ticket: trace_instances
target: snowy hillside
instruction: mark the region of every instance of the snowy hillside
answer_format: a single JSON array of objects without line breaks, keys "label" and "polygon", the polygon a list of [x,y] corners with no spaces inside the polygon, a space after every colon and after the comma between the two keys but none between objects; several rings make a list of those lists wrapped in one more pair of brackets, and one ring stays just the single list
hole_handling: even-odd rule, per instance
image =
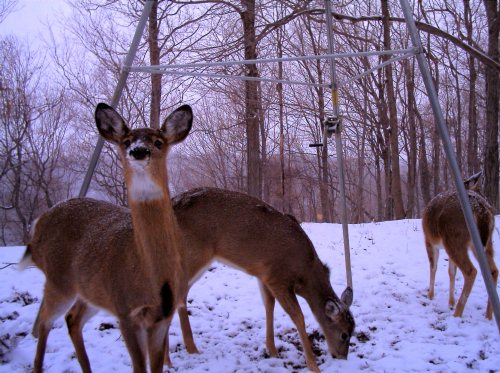
[{"label": "snowy hillside", "polygon": [[[351,308],[357,324],[347,361],[334,360],[327,354],[326,345],[308,306],[301,299],[301,305],[306,317],[306,327],[313,340],[320,369],[325,372],[349,371],[402,372],[423,372],[500,371],[500,337],[495,322],[484,318],[487,296],[482,276],[478,275],[462,319],[454,318],[448,307],[447,256],[442,250],[436,282],[436,298],[431,302],[426,297],[429,271],[419,219],[402,221],[353,225],[349,227],[354,288],[354,303]],[[273,372],[306,371],[304,357],[300,350],[300,340],[290,319],[277,304],[275,312],[276,343],[280,353],[280,358],[269,358],[265,350],[265,323],[264,310],[256,279],[221,264],[214,264],[192,288],[189,295],[192,327],[200,355],[188,355],[184,347],[176,315],[170,333],[170,349],[174,372]],[[24,247],[7,247],[0,250],[0,372],[27,372],[32,365],[37,341],[30,334],[40,303],[44,279],[40,271],[32,268],[20,273],[12,264],[18,261],[24,251]],[[84,327],[84,338],[94,372],[131,372],[129,358],[114,317],[100,312]],[[341,226],[334,224],[302,224],[311,238],[319,255],[332,269],[332,285],[339,296],[345,287],[345,272]],[[45,365],[47,372],[80,372],[63,319],[59,318],[49,337]],[[498,216],[494,240],[496,248],[496,263],[500,268],[500,222]],[[457,277],[457,298],[462,288],[463,280],[460,273]]]}]

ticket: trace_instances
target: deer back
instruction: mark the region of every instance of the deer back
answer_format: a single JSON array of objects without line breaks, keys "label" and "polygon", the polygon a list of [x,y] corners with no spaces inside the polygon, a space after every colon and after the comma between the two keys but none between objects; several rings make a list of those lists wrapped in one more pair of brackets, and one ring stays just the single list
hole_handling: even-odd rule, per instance
[{"label": "deer back", "polygon": [[[424,210],[422,218],[423,229],[427,240],[434,245],[441,244],[443,239],[447,237],[467,243],[469,247],[471,240],[458,196],[455,191],[446,191],[435,196],[429,203]],[[483,245],[485,245],[491,237],[492,232],[494,228],[494,219],[493,210],[491,206],[483,196],[473,189],[467,191],[471,207],[480,235]]]},{"label": "deer back", "polygon": [[188,191],[174,198],[174,211],[188,243],[193,247],[199,248],[191,255],[196,256],[202,252],[208,252],[208,255],[241,269],[252,275],[265,278],[277,273],[286,281],[297,278],[311,264],[320,261],[311,242],[296,220],[292,216],[281,213],[262,201],[242,193],[212,188],[199,188]]}]

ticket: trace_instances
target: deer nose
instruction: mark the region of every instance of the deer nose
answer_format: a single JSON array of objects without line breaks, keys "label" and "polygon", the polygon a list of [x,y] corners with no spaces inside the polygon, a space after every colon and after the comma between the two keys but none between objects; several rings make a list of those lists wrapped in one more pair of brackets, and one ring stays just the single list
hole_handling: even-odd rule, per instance
[{"label": "deer nose", "polygon": [[143,160],[151,154],[150,150],[144,147],[135,147],[129,151],[129,155],[133,157],[134,159],[139,160]]}]

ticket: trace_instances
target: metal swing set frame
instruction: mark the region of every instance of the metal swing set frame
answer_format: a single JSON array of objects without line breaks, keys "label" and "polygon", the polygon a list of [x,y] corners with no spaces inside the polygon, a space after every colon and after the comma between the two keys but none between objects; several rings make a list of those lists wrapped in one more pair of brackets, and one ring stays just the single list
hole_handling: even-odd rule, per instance
[{"label": "metal swing set frame", "polygon": [[[332,0],[325,0],[325,12],[329,50],[330,54],[222,62],[214,62],[149,66],[133,66],[133,61],[153,4],[155,0],[147,0],[136,28],[135,33],[121,71],[111,102],[111,107],[117,107],[130,72],[147,72],[153,74],[165,74],[209,78],[218,78],[262,81],[286,84],[317,86],[330,89],[332,98],[332,116],[325,120],[323,134],[323,144],[314,144],[314,146],[326,146],[328,138],[334,133],[339,175],[339,185],[345,259],[347,285],[353,289],[350,255],[343,157],[341,134],[342,130],[338,98],[339,86],[335,66],[335,60],[341,58],[389,54],[394,57],[346,81],[342,85],[348,84],[393,62],[415,56],[418,64],[435,119],[437,130],[440,136],[462,208],[471,237],[491,304],[498,329],[500,334],[500,303],[475,221],[450,138],[434,84],[408,0],[399,0],[413,47],[407,49],[348,53],[334,53],[332,18]],[[320,59],[329,61],[331,84],[322,84],[255,77],[202,73],[185,70],[203,67],[227,66],[315,60]],[[79,193],[79,198],[86,195],[105,140],[99,136]]]}]

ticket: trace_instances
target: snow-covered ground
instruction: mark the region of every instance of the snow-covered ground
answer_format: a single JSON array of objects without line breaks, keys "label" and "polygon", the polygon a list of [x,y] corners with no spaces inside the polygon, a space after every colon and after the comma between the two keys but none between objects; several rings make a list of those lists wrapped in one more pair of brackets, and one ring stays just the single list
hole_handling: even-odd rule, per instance
[{"label": "snow-covered ground", "polygon": [[[301,298],[301,305],[306,317],[306,327],[319,354],[317,358],[320,369],[325,372],[355,371],[380,372],[459,372],[463,371],[500,372],[500,336],[495,322],[484,318],[487,296],[482,277],[479,273],[462,319],[454,318],[448,307],[447,255],[442,251],[436,281],[436,296],[432,302],[426,298],[429,273],[420,220],[401,221],[353,225],[349,226],[354,289],[354,302],[351,308],[356,324],[348,360],[334,360],[327,353],[326,344],[306,303]],[[174,366],[170,371],[187,372],[275,372],[306,371],[305,360],[300,348],[300,340],[290,319],[277,304],[275,312],[276,343],[280,354],[280,358],[269,358],[265,349],[265,323],[264,310],[256,280],[248,275],[220,264],[214,264],[192,288],[189,295],[190,318],[200,355],[188,355],[184,347],[176,315],[170,332],[170,352]],[[39,270],[32,268],[18,273],[15,265],[24,251],[23,247],[0,247],[0,368],[0,372],[25,372],[31,369],[36,346],[31,330],[41,299],[44,277]],[[116,322],[112,316],[101,312],[88,322],[84,329],[85,344],[94,372],[131,372],[130,361]],[[345,287],[345,270],[341,226],[334,224],[306,224],[302,226],[311,238],[319,255],[332,269],[332,285],[339,296]],[[48,372],[80,372],[63,318],[59,318],[49,337],[44,366]],[[500,267],[499,228],[495,229],[494,242],[497,247],[496,262]],[[457,277],[457,298],[462,288],[463,279],[460,273]]]}]

